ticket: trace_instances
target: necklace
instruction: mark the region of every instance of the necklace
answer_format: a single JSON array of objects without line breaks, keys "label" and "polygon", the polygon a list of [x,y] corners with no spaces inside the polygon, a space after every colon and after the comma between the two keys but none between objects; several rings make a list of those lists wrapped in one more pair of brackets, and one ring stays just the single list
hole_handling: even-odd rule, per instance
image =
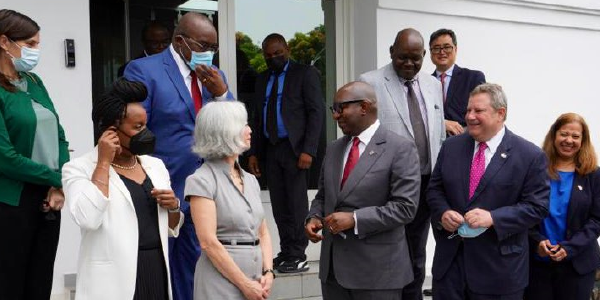
[{"label": "necklace", "polygon": [[125,166],[117,164],[113,162],[111,162],[111,165],[114,167],[125,170],[132,170],[137,166],[138,162],[137,163],[137,158],[134,156],[133,158],[132,156],[133,164],[129,166]]}]

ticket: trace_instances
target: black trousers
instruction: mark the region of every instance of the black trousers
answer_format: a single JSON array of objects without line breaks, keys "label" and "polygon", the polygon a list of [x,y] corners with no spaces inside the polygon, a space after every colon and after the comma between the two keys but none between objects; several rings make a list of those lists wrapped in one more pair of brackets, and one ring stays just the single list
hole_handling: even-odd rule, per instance
[{"label": "black trousers", "polygon": [[570,261],[557,262],[543,262],[532,259],[530,261],[530,270],[529,285],[526,289],[524,299],[529,300],[543,299],[544,300],[559,300],[563,299],[576,300],[590,300],[594,284],[595,276],[595,271],[582,275],[576,272]]},{"label": "black trousers", "polygon": [[52,287],[54,263],[58,244],[61,218],[60,212],[53,212],[54,219],[50,218],[48,214],[40,212],[40,207],[47,194],[49,187],[30,184],[26,184],[23,189],[18,206],[11,206],[0,202],[0,237],[2,241],[0,248],[0,300],[49,300]]},{"label": "black trousers", "polygon": [[283,139],[275,145],[268,144],[266,159],[266,174],[268,187],[275,221],[278,229],[280,240],[280,247],[281,251],[278,255],[290,259],[306,259],[305,250],[308,245],[308,240],[304,232],[304,221],[308,213],[307,178],[308,170],[302,170],[297,168],[298,158],[294,152],[288,139]]},{"label": "black trousers", "polygon": [[430,224],[430,210],[426,202],[426,189],[429,183],[430,175],[422,175],[421,181],[418,210],[415,217],[411,223],[407,224],[405,228],[408,247],[411,259],[414,276],[414,281],[403,288],[403,300],[419,300],[423,299],[422,288],[425,278],[426,248]]}]

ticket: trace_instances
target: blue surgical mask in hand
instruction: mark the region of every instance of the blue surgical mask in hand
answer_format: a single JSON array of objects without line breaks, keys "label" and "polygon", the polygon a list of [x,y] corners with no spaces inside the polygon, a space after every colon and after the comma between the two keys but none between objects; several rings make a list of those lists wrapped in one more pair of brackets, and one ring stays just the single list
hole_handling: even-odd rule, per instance
[{"label": "blue surgical mask in hand", "polygon": [[212,51],[199,52],[191,51],[191,58],[188,64],[193,71],[197,65],[201,65],[212,66],[213,56],[214,58],[214,52]]},{"label": "blue surgical mask in hand", "polygon": [[447,239],[451,239],[458,235],[464,238],[474,238],[480,235],[485,232],[488,228],[486,227],[471,228],[467,223],[462,223],[459,227],[456,233],[451,234]]}]

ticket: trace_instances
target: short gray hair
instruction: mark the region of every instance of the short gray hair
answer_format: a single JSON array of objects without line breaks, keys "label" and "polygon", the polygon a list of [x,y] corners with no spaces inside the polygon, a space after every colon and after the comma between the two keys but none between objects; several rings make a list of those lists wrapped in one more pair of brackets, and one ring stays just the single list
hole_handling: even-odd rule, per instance
[{"label": "short gray hair", "polygon": [[501,86],[497,84],[491,83],[483,83],[474,88],[470,93],[470,97],[475,95],[484,93],[489,95],[490,97],[491,106],[496,110],[501,109],[499,108],[504,108],[506,112],[504,118],[506,121],[507,111],[507,98]]},{"label": "short gray hair", "polygon": [[191,150],[196,153],[201,157],[207,159],[217,159],[240,154],[249,149],[245,143],[242,135],[243,131],[247,125],[247,112],[243,103],[236,101],[213,101],[202,107],[199,114],[197,115],[194,136],[195,142]]}]

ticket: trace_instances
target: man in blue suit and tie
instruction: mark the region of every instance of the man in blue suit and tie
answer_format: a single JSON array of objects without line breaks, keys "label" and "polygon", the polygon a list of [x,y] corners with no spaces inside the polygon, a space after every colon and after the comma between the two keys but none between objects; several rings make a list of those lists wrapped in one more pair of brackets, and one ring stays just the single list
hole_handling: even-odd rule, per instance
[{"label": "man in blue suit and tie", "polygon": [[429,42],[431,59],[436,68],[432,75],[442,82],[442,89],[444,104],[444,115],[446,131],[449,136],[463,133],[466,125],[464,117],[465,115],[470,92],[478,85],[486,82],[485,76],[483,72],[460,67],[455,64],[458,49],[457,44],[457,39],[454,31],[447,29],[440,29],[431,34]]},{"label": "man in blue suit and tie", "polygon": [[[169,171],[172,187],[179,199],[183,199],[185,179],[201,165],[202,159],[191,152],[196,113],[210,100],[234,99],[228,88],[224,73],[211,65],[213,56],[218,51],[217,32],[211,21],[203,15],[188,12],[181,19],[174,31],[170,46],[161,53],[129,62],[124,74],[127,79],[141,81],[147,86],[148,97],[143,103],[147,112],[148,120],[147,126],[156,136],[155,156],[162,159]],[[192,300],[194,270],[196,262],[200,254],[200,250],[188,204],[185,200],[179,203],[185,216],[185,221],[178,238],[171,240],[170,247],[170,263],[174,300]]]},{"label": "man in blue suit and tie", "polygon": [[545,154],[536,146],[513,133],[504,126],[507,110],[506,97],[500,86],[493,84],[482,84],[471,92],[466,115],[468,133],[449,138],[442,146],[427,191],[427,199],[431,212],[431,219],[436,245],[432,269],[433,281],[433,299],[440,300],[453,299],[520,300],[528,283],[529,262],[528,229],[541,221],[548,213],[549,181]]}]

